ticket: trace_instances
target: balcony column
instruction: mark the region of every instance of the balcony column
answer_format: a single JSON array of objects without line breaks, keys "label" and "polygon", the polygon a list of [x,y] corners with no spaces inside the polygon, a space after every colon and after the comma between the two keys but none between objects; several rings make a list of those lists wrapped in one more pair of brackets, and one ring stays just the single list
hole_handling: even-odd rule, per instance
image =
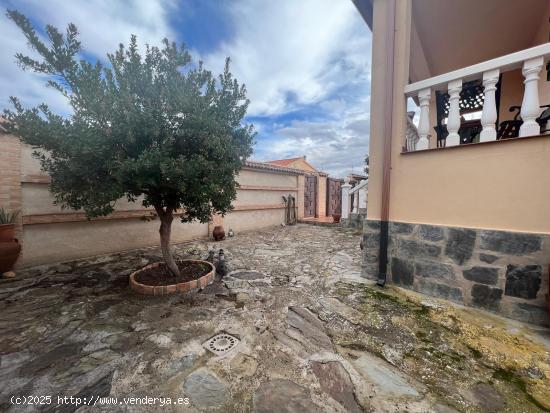
[{"label": "balcony column", "polygon": [[[359,205],[358,207],[359,211],[367,207],[366,202],[367,204],[367,187],[363,186],[363,188],[358,191],[358,197]],[[362,185],[366,184],[366,180],[363,180],[359,183]]]},{"label": "balcony column", "polygon": [[354,213],[358,213],[359,211],[359,192],[358,190],[354,192],[353,197],[353,208],[352,212]]},{"label": "balcony column", "polygon": [[418,96],[420,108],[420,115],[418,128],[419,138],[415,148],[410,149],[412,150],[423,150],[429,148],[429,143],[428,138],[430,130],[429,109],[431,94],[431,89],[427,88],[419,92]]},{"label": "balcony column", "polygon": [[543,57],[540,57],[525,61],[523,65],[522,73],[525,78],[524,83],[525,86],[523,99],[521,109],[521,116],[523,123],[520,128],[519,135],[521,137],[539,135],[540,133],[540,127],[536,120],[536,119],[540,114],[540,108],[538,88],[539,74],[542,68],[544,61]]},{"label": "balcony column", "polygon": [[447,124],[448,135],[446,139],[446,147],[452,146],[456,146],[460,144],[460,138],[458,132],[459,131],[461,122],[460,117],[460,109],[459,105],[460,101],[460,94],[462,87],[462,78],[448,83],[449,103],[449,110]]},{"label": "balcony column", "polygon": [[481,118],[482,130],[480,134],[480,142],[495,141],[497,136],[495,125],[498,117],[495,97],[496,85],[498,82],[500,73],[499,69],[495,69],[483,73],[484,99],[483,109]]},{"label": "balcony column", "polygon": [[345,219],[349,218],[350,208],[350,197],[349,192],[351,188],[348,177],[345,178],[345,182],[341,187],[342,192],[341,205],[341,219]]}]

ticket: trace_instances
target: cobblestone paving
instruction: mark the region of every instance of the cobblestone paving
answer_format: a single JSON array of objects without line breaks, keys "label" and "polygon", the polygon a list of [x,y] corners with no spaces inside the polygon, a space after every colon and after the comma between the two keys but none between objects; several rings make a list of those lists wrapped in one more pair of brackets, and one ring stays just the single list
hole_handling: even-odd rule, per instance
[{"label": "cobblestone paving", "polygon": [[[360,278],[360,234],[351,230],[301,225],[240,234],[219,243],[197,242],[174,247],[179,257],[206,257],[209,248],[224,248],[231,273],[202,291],[181,296],[143,297],[128,289],[128,274],[148,263],[161,260],[157,249],[145,249],[21,271],[17,279],[0,283],[0,411],[123,412],[159,411],[190,412],[214,411],[225,412],[442,412],[542,411],[550,406],[550,348],[541,336],[548,333],[471,309],[464,309],[391,287],[381,290]],[[225,355],[216,355],[202,344],[220,332],[239,338],[239,344]],[[58,405],[58,396],[74,396],[93,405],[97,397],[110,397],[92,406]],[[50,405],[47,399],[33,399],[43,405],[13,405],[11,396],[53,396]]]}]

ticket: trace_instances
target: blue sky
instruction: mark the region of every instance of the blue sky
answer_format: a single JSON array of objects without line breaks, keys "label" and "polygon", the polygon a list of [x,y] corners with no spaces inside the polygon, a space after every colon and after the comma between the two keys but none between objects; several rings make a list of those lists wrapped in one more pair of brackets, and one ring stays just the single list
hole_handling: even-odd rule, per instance
[{"label": "blue sky", "polygon": [[66,104],[61,96],[44,86],[44,79],[35,74],[23,72],[14,62],[14,54],[20,51],[29,53],[23,34],[5,16],[5,8],[15,8],[27,15],[39,28],[49,23],[63,29],[70,21],[77,25],[86,57],[105,60],[106,53],[115,50],[119,42],[127,43],[131,34],[136,34],[140,43],[159,44],[164,37],[187,44],[195,60],[204,60],[206,67],[216,72],[221,71],[226,55],[232,58],[232,71],[239,81],[246,84],[251,102],[247,120],[255,125],[258,134],[253,159],[261,161],[306,155],[308,160],[318,168],[337,176],[343,176],[353,168],[358,172],[362,167],[364,156],[368,151],[369,131],[371,33],[350,0],[144,0],[140,1],[104,0],[73,1],[57,0],[0,0],[0,5],[4,11],[0,17],[0,108],[7,107],[10,94],[17,96],[29,107],[45,101],[60,113],[66,111]]}]

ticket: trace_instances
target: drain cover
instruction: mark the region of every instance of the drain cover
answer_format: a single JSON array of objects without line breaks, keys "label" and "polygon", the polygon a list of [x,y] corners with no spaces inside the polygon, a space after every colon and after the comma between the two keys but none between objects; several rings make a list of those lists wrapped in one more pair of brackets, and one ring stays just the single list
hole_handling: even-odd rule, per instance
[{"label": "drain cover", "polygon": [[212,352],[217,355],[226,355],[231,351],[238,345],[239,341],[237,338],[226,333],[220,333],[211,338],[204,343],[203,346]]},{"label": "drain cover", "polygon": [[236,270],[227,275],[229,275],[235,278],[243,280],[255,280],[264,279],[266,275],[257,271],[242,271]]}]

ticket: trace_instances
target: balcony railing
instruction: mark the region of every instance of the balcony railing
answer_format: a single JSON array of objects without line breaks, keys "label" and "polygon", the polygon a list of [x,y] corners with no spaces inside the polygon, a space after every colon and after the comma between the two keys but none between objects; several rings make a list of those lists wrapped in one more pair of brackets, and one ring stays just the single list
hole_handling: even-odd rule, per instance
[{"label": "balcony railing", "polygon": [[[359,213],[359,209],[366,208],[366,202],[368,187],[368,179],[362,180],[354,187],[351,186],[349,178],[345,177],[345,183],[341,186],[342,194],[341,203],[342,201],[342,218],[346,220],[349,216],[350,212],[355,213]],[[353,197],[353,206],[352,203],[352,195]]]},{"label": "balcony railing", "polygon": [[479,142],[485,142],[497,140],[496,124],[498,117],[495,93],[500,74],[521,67],[524,78],[524,91],[520,114],[523,121],[519,129],[519,137],[533,136],[541,134],[541,129],[537,119],[541,113],[539,98],[539,75],[544,65],[545,60],[550,56],[550,42],[541,45],[510,54],[407,85],[404,90],[406,97],[418,97],[420,109],[420,117],[418,125],[418,139],[412,142],[407,142],[407,151],[422,150],[429,148],[428,139],[430,132],[430,103],[432,92],[446,90],[449,95],[449,107],[446,127],[448,132],[445,147],[460,145],[459,131],[461,124],[460,99],[463,83],[482,79],[484,100],[481,118],[482,129],[479,136]]}]

